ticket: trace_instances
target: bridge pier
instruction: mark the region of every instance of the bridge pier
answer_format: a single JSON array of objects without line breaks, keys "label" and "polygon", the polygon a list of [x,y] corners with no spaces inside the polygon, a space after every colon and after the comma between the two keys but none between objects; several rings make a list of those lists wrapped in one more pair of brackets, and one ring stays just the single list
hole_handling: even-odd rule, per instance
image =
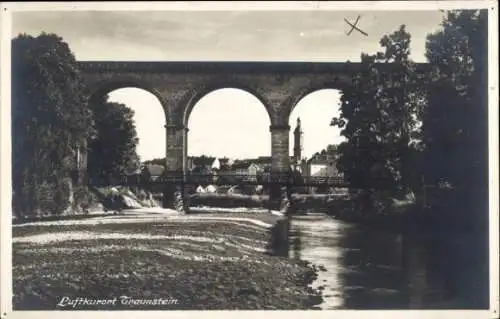
[{"label": "bridge pier", "polygon": [[179,212],[186,212],[185,197],[184,176],[182,171],[174,171],[170,172],[165,172],[163,183],[163,199],[162,204],[163,208],[174,209]]},{"label": "bridge pier", "polygon": [[285,184],[276,183],[270,185],[269,192],[269,209],[274,210],[278,210],[284,213],[288,211],[288,207],[291,203],[291,190],[290,186]]},{"label": "bridge pier", "polygon": [[184,186],[176,183],[167,182],[164,187],[163,196],[163,208],[173,209],[179,212],[183,213],[187,213],[187,208],[185,195]]},{"label": "bridge pier", "polygon": [[271,159],[272,157],[271,169],[269,199],[269,208],[273,210],[281,210],[284,200],[288,198],[288,185],[290,177],[290,167],[289,144],[289,134],[290,126],[282,123],[270,125],[271,139]]},{"label": "bridge pier", "polygon": [[271,184],[269,190],[269,209],[272,210],[279,210],[281,205],[282,192],[281,185],[279,184]]},{"label": "bridge pier", "polygon": [[163,193],[162,204],[163,208],[169,208],[173,209],[174,207],[175,197],[176,185],[173,183],[166,182],[163,187]]}]

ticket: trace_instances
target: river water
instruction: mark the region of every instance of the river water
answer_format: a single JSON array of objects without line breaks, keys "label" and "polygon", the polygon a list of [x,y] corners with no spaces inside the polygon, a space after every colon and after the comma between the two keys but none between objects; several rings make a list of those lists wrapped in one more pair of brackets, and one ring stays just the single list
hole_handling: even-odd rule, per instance
[{"label": "river water", "polygon": [[[319,307],[326,310],[341,309],[400,309],[481,308],[485,301],[483,293],[471,291],[471,287],[478,290],[486,288],[475,285],[469,281],[454,282],[448,274],[458,271],[466,271],[463,266],[456,267],[448,262],[452,255],[446,255],[446,250],[439,247],[439,238],[429,240],[424,237],[370,228],[337,220],[323,215],[315,215],[303,217],[292,217],[289,257],[307,260],[319,267],[318,277],[313,284],[314,288],[322,289],[324,301]],[[460,289],[469,290],[470,294],[460,294]],[[475,277],[466,272],[464,278]]]}]

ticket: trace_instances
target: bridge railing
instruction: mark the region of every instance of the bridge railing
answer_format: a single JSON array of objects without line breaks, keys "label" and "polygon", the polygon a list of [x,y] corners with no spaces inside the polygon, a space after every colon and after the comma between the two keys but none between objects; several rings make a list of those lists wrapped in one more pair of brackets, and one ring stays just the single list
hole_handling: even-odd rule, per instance
[{"label": "bridge railing", "polygon": [[97,186],[114,185],[135,186],[167,183],[178,184],[214,184],[219,185],[242,184],[278,184],[294,186],[346,186],[348,183],[342,175],[326,176],[304,176],[298,177],[291,174],[285,173],[255,174],[232,174],[228,173],[210,174],[205,174],[193,173],[183,174],[179,172],[169,172],[155,179],[145,180],[139,175],[126,175],[110,177],[102,177],[92,178],[87,181],[89,185]]}]

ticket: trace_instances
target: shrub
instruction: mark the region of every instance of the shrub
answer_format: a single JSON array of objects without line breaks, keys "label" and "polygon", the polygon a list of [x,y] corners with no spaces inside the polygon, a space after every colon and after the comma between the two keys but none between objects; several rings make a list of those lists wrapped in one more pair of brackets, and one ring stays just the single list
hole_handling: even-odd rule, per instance
[{"label": "shrub", "polygon": [[92,193],[88,188],[87,186],[79,186],[75,188],[74,193],[74,207],[78,210],[80,207],[83,211],[87,211],[92,205],[99,203],[99,199],[96,194]]}]

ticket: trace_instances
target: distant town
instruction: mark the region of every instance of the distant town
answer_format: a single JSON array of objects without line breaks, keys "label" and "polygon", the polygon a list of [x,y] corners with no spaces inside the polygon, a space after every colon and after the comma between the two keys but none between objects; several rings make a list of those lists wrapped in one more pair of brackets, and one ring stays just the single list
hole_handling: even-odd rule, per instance
[{"label": "distant town", "polygon": [[[270,173],[271,169],[271,156],[261,156],[256,158],[236,159],[225,157],[217,157],[203,155],[199,156],[188,156],[187,161],[187,174],[237,176],[247,176],[251,179],[256,179]],[[317,176],[328,177],[342,175],[338,170],[336,166],[338,157],[337,146],[333,144],[327,145],[324,149],[317,152],[308,158],[302,156],[303,144],[303,133],[300,118],[298,118],[294,131],[294,141],[293,154],[290,158],[291,167],[291,171],[298,173],[303,177],[310,177]],[[129,175],[142,174],[146,169],[153,182],[161,177],[165,170],[165,158],[158,158],[156,159],[144,161],[140,169],[130,173]]]}]

